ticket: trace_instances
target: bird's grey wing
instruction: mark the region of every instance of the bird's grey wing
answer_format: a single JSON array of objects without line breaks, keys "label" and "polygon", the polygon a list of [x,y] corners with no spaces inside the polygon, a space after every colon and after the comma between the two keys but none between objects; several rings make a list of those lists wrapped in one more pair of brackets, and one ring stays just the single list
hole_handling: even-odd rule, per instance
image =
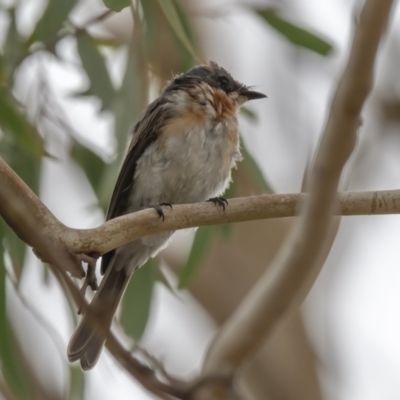
[{"label": "bird's grey wing", "polygon": [[[134,176],[138,160],[149,145],[154,142],[159,135],[162,128],[169,118],[173,116],[168,106],[168,101],[161,97],[148,106],[142,119],[136,125],[133,132],[133,136],[130,144],[128,152],[123,163],[113,191],[106,217],[107,220],[126,214],[129,203],[129,199],[134,182]],[[104,274],[114,254],[114,250],[103,255],[101,266],[101,273]]]},{"label": "bird's grey wing", "polygon": [[[81,365],[84,370],[90,369],[96,364],[106,339],[106,333],[111,325],[113,318],[133,271],[122,267],[128,265],[136,252],[140,264],[150,256],[138,242],[131,244],[117,254],[114,250],[103,255],[102,260],[101,271],[105,275],[97,292],[91,303],[90,307],[96,314],[101,315],[102,330],[96,327],[87,314],[84,315],[70,340],[68,348],[68,357],[71,362],[80,359]],[[134,176],[137,162],[147,147],[157,138],[168,119],[172,116],[168,109],[166,100],[162,98],[149,105],[142,120],[135,126],[134,133],[127,155],[124,161],[115,186],[107,215],[107,220],[127,213],[129,200],[134,184]]]}]

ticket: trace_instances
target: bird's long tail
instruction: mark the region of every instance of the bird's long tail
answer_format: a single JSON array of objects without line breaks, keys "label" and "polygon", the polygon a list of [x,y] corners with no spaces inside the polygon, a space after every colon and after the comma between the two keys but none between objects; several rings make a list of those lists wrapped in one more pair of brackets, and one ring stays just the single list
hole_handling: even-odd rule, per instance
[{"label": "bird's long tail", "polygon": [[119,256],[115,256],[109,266],[98,290],[89,307],[100,321],[94,322],[92,315],[85,314],[82,318],[71,338],[68,347],[68,358],[70,362],[76,361],[80,359],[82,370],[88,370],[94,367],[100,355],[102,349],[105,342],[107,333],[111,327],[112,321],[127,285],[132,274],[126,274],[125,269],[117,270],[113,266],[115,259]]}]

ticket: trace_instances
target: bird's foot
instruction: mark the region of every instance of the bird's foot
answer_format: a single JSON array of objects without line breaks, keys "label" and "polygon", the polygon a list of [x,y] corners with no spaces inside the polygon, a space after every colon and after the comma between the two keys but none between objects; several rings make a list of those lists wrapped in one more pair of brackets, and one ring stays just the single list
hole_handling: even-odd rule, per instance
[{"label": "bird's foot", "polygon": [[162,207],[163,206],[167,206],[171,208],[171,209],[173,208],[171,204],[172,203],[163,202],[162,203],[154,204],[151,205],[151,207],[155,209],[157,212],[160,218],[162,218],[163,222],[165,219],[164,213]]},{"label": "bird's foot", "polygon": [[222,197],[215,197],[207,200],[207,202],[211,202],[215,204],[216,205],[222,206],[223,210],[225,211],[226,204],[227,206],[228,204],[228,200],[226,198]]},{"label": "bird's foot", "polygon": [[[87,287],[89,287],[94,291],[98,290],[98,285],[96,276],[95,272],[96,268],[96,262],[100,255],[98,254],[93,254],[89,255],[85,254],[79,254],[78,256],[82,262],[87,263],[87,271],[86,275],[85,280],[80,291],[83,298],[84,298],[86,293]],[[78,310],[78,314],[82,314],[82,304]]]}]

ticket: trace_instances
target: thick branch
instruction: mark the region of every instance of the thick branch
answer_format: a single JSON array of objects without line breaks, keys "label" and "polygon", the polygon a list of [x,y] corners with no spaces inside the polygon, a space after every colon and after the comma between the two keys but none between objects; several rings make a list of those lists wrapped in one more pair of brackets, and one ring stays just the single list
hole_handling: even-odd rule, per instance
[{"label": "thick branch", "polygon": [[311,175],[309,188],[310,194],[304,202],[301,212],[302,217],[270,267],[231,317],[220,330],[207,355],[204,369],[206,374],[236,369],[248,357],[252,355],[286,313],[301,303],[312,284],[316,274],[314,270],[320,249],[324,244],[337,203],[337,191],[342,169],[353,150],[360,119],[360,112],[372,85],[374,61],[381,36],[386,26],[392,3],[392,0],[367,0],[360,17],[360,21],[357,27],[348,63],[333,99],[330,112]]},{"label": "thick branch", "polygon": [[33,239],[25,229],[25,211],[29,210],[30,217],[31,221],[35,223],[36,227],[42,227],[46,226],[49,230],[57,229],[61,224],[32,191],[7,164],[0,156],[0,214],[8,225],[10,225],[18,236],[24,241],[30,245]]},{"label": "thick branch", "polygon": [[[58,248],[57,254],[62,254],[62,258],[57,262],[61,266],[73,276],[81,278],[85,275],[79,259],[64,246],[60,246],[56,242],[59,237],[61,232],[68,229],[56,219],[53,215],[47,208],[18,176],[0,157],[0,215],[6,222],[22,240],[34,248],[37,254],[49,254],[51,248],[56,247]],[[51,262],[51,259],[47,258],[46,261]]]}]

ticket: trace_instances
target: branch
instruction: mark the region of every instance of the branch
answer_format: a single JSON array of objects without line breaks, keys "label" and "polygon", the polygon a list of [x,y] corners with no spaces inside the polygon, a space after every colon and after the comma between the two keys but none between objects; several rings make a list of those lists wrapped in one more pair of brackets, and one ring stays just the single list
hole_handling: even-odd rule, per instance
[{"label": "branch", "polygon": [[[207,354],[204,367],[204,374],[226,371],[233,371],[250,356],[273,330],[282,317],[301,303],[317,276],[314,270],[319,253],[326,240],[332,218],[337,208],[337,190],[343,167],[353,151],[360,119],[360,112],[372,85],[374,61],[381,36],[386,27],[392,4],[392,0],[367,0],[361,14],[359,24],[356,29],[349,60],[332,102],[330,112],[310,177],[309,194],[303,203],[301,209],[301,218],[290,236],[282,247],[269,268],[219,331]],[[374,200],[374,211],[377,204]]]},{"label": "branch", "polygon": [[[206,379],[210,374],[226,376],[254,352],[263,339],[270,333],[285,312],[302,298],[311,284],[310,274],[323,244],[333,215],[337,206],[337,189],[342,169],[353,149],[361,108],[370,90],[372,79],[373,63],[381,34],[386,24],[392,2],[388,0],[368,0],[364,9],[356,33],[349,62],[331,106],[331,111],[316,159],[310,180],[310,194],[261,196],[231,200],[226,212],[210,204],[198,204],[174,206],[174,211],[165,210],[166,221],[162,223],[153,210],[146,210],[109,221],[98,228],[87,230],[78,230],[69,228],[60,223],[4,162],[0,158],[0,214],[22,239],[33,247],[49,255],[51,265],[59,265],[58,274],[75,296],[77,291],[65,271],[82,277],[82,271],[76,264],[69,251],[88,253],[103,253],[142,236],[158,232],[207,225],[295,215],[298,205],[302,203],[302,218],[292,236],[277,257],[268,273],[264,275],[257,285],[220,332],[209,352],[205,365]],[[349,193],[340,195],[341,212],[345,215],[396,213],[400,210],[400,191],[387,192]],[[106,344],[114,356],[133,376],[140,377],[142,384],[155,393],[166,393],[176,397],[186,395],[186,391],[158,381],[150,369],[134,360],[110,334]]]},{"label": "branch", "polygon": [[[31,246],[36,249],[35,243],[38,231],[62,244],[71,252],[78,254],[82,253],[89,254],[94,253],[103,254],[120,246],[143,236],[164,231],[184,229],[195,227],[273,218],[291,217],[297,215],[300,204],[307,198],[307,194],[302,193],[253,196],[230,199],[225,211],[208,202],[180,205],[174,205],[172,211],[168,207],[164,209],[165,219],[164,223],[152,209],[148,209],[113,219],[104,223],[98,227],[90,229],[76,229],[67,227],[57,220],[49,210],[8,165],[0,157],[0,214],[21,239]],[[338,193],[339,208],[335,211],[337,215],[369,215],[400,214],[400,189],[389,191],[353,192]],[[27,225],[27,217],[30,222],[31,230]],[[82,276],[76,272],[72,276]]]},{"label": "branch", "polygon": [[[174,205],[172,210],[164,208],[165,219],[164,223],[152,209],[148,209],[130,214],[108,221],[96,228],[85,230],[69,229],[63,233],[62,239],[71,251],[88,253],[93,252],[103,254],[115,248],[144,236],[164,231],[178,230],[196,227],[248,221],[264,219],[296,216],[299,206],[306,198],[307,194],[281,194],[277,195],[266,195],[229,199],[229,204],[224,212],[220,207],[206,202],[202,203],[179,205]],[[357,192],[339,193],[339,208],[336,212],[337,215],[371,215],[394,214],[400,213],[400,189],[391,191]]]},{"label": "branch", "polygon": [[37,254],[48,254],[50,249],[57,247],[57,254],[62,256],[58,263],[73,276],[81,278],[85,276],[81,263],[76,255],[72,253],[64,246],[60,246],[60,243],[56,243],[62,232],[68,230],[47,208],[11,168],[0,157],[0,215],[8,225],[12,228],[19,238],[29,245],[35,250]]}]

